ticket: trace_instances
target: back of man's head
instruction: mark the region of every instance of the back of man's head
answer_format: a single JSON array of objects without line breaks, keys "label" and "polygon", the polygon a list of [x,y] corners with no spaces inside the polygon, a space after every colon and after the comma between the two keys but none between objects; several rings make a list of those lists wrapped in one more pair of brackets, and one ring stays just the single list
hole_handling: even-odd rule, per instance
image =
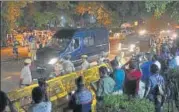
[{"label": "back of man's head", "polygon": [[158,74],[159,73],[159,69],[157,65],[156,64],[152,64],[150,70],[152,74]]},{"label": "back of man's head", "polygon": [[3,112],[8,104],[8,102],[6,94],[2,91],[0,91],[0,112]]},{"label": "back of man's head", "polygon": [[103,66],[99,68],[99,72],[104,75],[106,75],[108,72],[107,68]]},{"label": "back of man's head", "polygon": [[35,103],[39,103],[43,100],[44,94],[41,88],[39,87],[35,87],[32,91],[32,98]]},{"label": "back of man's head", "polygon": [[137,69],[137,62],[130,62],[129,67],[131,69]]},{"label": "back of man's head", "polygon": [[84,77],[80,76],[76,79],[76,84],[78,88],[80,88],[84,86],[84,83],[83,78]]}]

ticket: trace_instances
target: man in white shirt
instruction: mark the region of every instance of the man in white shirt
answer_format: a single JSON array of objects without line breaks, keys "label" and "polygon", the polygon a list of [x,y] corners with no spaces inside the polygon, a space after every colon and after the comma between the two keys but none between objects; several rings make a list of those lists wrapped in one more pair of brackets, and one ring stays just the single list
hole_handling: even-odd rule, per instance
[{"label": "man in white shirt", "polygon": [[28,86],[32,83],[32,79],[30,67],[31,63],[31,59],[26,59],[24,62],[24,66],[21,71],[20,80],[20,86]]}]

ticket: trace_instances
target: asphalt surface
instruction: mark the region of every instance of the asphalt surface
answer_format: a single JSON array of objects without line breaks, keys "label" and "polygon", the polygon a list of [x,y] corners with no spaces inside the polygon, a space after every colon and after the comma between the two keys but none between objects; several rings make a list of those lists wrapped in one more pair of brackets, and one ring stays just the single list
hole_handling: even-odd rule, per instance
[{"label": "asphalt surface", "polygon": [[[18,60],[14,60],[12,56],[12,48],[8,47],[10,48],[2,48],[1,51],[1,90],[2,90],[6,92],[13,91],[11,90],[18,89],[19,87],[19,82],[20,72],[23,66],[23,60],[28,56],[27,49],[28,48],[23,47],[19,48],[20,55],[20,59]],[[122,42],[122,52],[125,52],[127,54],[128,51],[129,53],[128,47],[130,44],[134,44],[138,42],[139,42],[140,38],[136,35],[133,34],[133,35],[126,36],[128,37],[123,41]],[[114,58],[115,54],[110,54],[110,59]],[[37,76],[33,76],[31,77],[35,77]]]}]

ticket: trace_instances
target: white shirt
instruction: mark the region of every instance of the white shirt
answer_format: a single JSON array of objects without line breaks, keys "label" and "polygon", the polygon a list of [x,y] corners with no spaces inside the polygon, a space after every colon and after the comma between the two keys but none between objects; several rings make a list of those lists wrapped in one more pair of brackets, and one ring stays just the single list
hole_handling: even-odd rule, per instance
[{"label": "white shirt", "polygon": [[63,65],[64,72],[66,73],[70,73],[75,71],[75,68],[73,63],[69,60],[64,60],[62,65]]},{"label": "white shirt", "polygon": [[24,66],[21,71],[21,76],[20,77],[22,80],[22,84],[31,84],[32,82],[32,78],[31,74],[30,67],[29,65],[25,66]]},{"label": "white shirt", "polygon": [[86,60],[82,63],[81,68],[83,70],[85,70],[89,68],[90,67],[90,63]]},{"label": "white shirt", "polygon": [[160,71],[161,69],[161,63],[159,61],[155,61],[154,64],[156,64],[158,67]]},{"label": "white shirt", "polygon": [[179,66],[179,56],[176,56],[175,58],[177,66]]},{"label": "white shirt", "polygon": [[42,102],[38,104],[33,104],[29,107],[28,112],[51,112],[52,110],[52,106],[51,102]]}]

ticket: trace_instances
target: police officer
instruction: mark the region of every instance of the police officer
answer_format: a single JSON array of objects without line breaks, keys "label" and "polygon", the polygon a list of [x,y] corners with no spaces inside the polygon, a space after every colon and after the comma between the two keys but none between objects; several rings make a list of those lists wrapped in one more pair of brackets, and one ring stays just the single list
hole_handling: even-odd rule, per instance
[{"label": "police officer", "polygon": [[32,79],[30,67],[31,63],[31,59],[25,59],[24,64],[24,66],[21,71],[20,82],[20,86],[28,86],[32,83]]},{"label": "police officer", "polygon": [[81,70],[85,70],[89,68],[90,68],[90,64],[87,60],[88,56],[86,55],[82,55],[81,58],[82,59]]},{"label": "police officer", "polygon": [[65,56],[63,62],[62,60],[63,71],[64,69],[64,74],[67,74],[75,71],[75,69],[74,65],[71,61],[71,59],[70,61],[71,57],[72,56],[69,55]]}]

